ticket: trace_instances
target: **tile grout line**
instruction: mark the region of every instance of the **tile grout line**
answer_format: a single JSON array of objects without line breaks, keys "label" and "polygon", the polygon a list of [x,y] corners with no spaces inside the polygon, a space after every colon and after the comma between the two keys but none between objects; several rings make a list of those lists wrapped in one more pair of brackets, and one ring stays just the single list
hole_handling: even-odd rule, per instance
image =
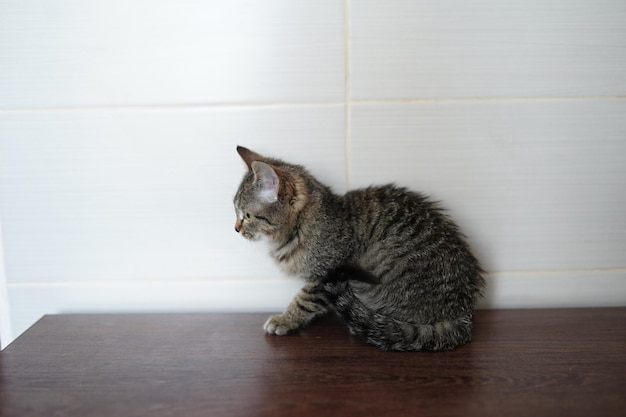
[{"label": "tile grout line", "polygon": [[351,154],[351,77],[350,54],[350,0],[344,0],[344,56],[345,88],[345,116],[344,142],[345,162],[345,186],[347,192],[350,188]]},{"label": "tile grout line", "polygon": [[196,279],[151,279],[123,280],[107,280],[85,281],[61,281],[39,282],[21,282],[7,283],[7,288],[22,288],[53,287],[64,287],[73,286],[87,287],[120,286],[128,287],[139,286],[156,286],[160,285],[170,287],[174,286],[227,284],[230,285],[241,285],[253,283],[266,283],[270,282],[283,283],[295,283],[286,276],[271,277],[265,276],[260,278],[240,277],[242,278],[218,278]]},{"label": "tile grout line", "polygon": [[526,270],[512,270],[490,271],[486,271],[483,275],[492,276],[503,275],[507,274],[514,275],[535,275],[548,274],[571,273],[601,273],[626,272],[626,267],[608,267],[606,268],[588,268],[566,269],[548,269]]},{"label": "tile grout line", "polygon": [[478,103],[483,102],[487,103],[502,102],[553,102],[576,101],[615,101],[626,100],[626,96],[601,96],[557,97],[505,97],[483,98],[478,97],[464,98],[422,98],[400,99],[352,99],[350,93],[350,80],[349,51],[346,49],[346,72],[344,76],[346,80],[346,90],[343,101],[302,101],[233,103],[220,103],[165,105],[122,105],[100,106],[69,107],[33,108],[0,109],[0,114],[61,112],[116,111],[186,111],[214,109],[291,107],[357,105],[396,104],[456,103]]},{"label": "tile grout line", "polygon": [[[226,283],[232,284],[233,283],[240,284],[252,282],[266,282],[270,281],[279,282],[284,282],[291,281],[287,277],[281,276],[279,277],[247,278],[243,277],[239,278],[218,279],[214,278],[202,279],[163,280],[155,279],[141,279],[130,281],[125,280],[105,281],[65,281],[43,282],[23,282],[7,283],[7,287],[15,288],[22,287],[43,287],[50,286],[57,287],[78,285],[81,286],[99,286],[122,285],[126,286],[147,285],[157,285],[176,286],[184,284],[191,284],[208,285]],[[483,274],[486,276],[499,276],[508,274],[513,275],[531,275],[554,274],[581,273],[608,273],[615,272],[617,273],[626,272],[626,267],[619,267],[617,268],[601,268],[579,269],[556,269],[534,270],[488,271]]]},{"label": "tile grout line", "polygon": [[317,106],[340,106],[346,103],[342,100],[338,101],[295,101],[291,102],[287,101],[283,102],[278,101],[239,103],[235,102],[231,103],[180,104],[178,105],[122,105],[73,107],[39,108],[0,109],[0,114],[5,113],[30,113],[63,112],[115,111],[196,111],[221,109],[256,108],[298,107]]},{"label": "tile grout line", "polygon": [[474,97],[426,98],[392,99],[355,99],[350,101],[354,104],[363,104],[367,105],[384,104],[417,104],[440,103],[473,103],[520,102],[553,102],[576,101],[616,101],[625,100],[626,96],[583,96],[561,97],[551,97],[548,96],[544,97]]}]

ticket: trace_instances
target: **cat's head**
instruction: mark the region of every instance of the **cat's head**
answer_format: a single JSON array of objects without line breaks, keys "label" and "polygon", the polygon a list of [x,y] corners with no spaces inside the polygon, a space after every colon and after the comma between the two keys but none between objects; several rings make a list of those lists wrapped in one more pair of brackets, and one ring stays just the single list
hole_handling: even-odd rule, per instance
[{"label": "cat's head", "polygon": [[237,151],[246,164],[248,169],[234,198],[234,206],[236,214],[235,230],[248,239],[255,240],[265,235],[271,239],[288,232],[293,216],[306,204],[306,194],[302,178],[298,175],[298,171],[301,167],[291,165],[279,160],[262,156],[246,148],[238,146]]}]

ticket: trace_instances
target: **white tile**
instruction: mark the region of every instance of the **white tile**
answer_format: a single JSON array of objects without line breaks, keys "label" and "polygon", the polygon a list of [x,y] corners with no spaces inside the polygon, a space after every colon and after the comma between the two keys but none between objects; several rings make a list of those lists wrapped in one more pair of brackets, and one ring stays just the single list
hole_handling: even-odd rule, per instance
[{"label": "white tile", "polygon": [[104,1],[60,0],[47,2],[25,0],[1,3],[0,19],[0,108],[34,108],[133,105],[146,105],[286,101],[319,101],[338,100],[344,97],[344,54],[343,3],[332,0],[311,1],[293,0],[273,0],[261,2],[250,0],[221,1],[217,0],[188,1],[164,0],[148,3],[138,0],[114,0]]},{"label": "white tile", "polygon": [[591,1],[581,0],[510,1],[482,0],[469,2],[461,0],[428,1],[422,0],[396,0],[384,2],[373,0],[351,1],[351,94],[354,99],[446,98],[489,97],[604,96],[624,96],[626,90],[626,2],[610,0]]},{"label": "white tile", "polygon": [[9,305],[7,291],[7,286],[4,261],[4,247],[2,237],[3,237],[1,215],[0,218],[0,350],[7,346],[13,338]]},{"label": "white tile", "polygon": [[490,274],[486,276],[487,285],[484,298],[478,304],[478,308],[569,308],[592,307],[626,307],[626,269],[616,270],[558,271],[544,271],[529,273],[502,273]]},{"label": "white tile", "polygon": [[267,248],[263,242],[248,242],[234,231],[235,217],[232,200],[246,167],[235,150],[237,144],[308,166],[313,174],[339,191],[345,191],[344,108],[340,105],[180,110],[108,110],[0,113],[0,200],[7,279],[8,283],[250,278],[275,277],[280,274],[267,255]]},{"label": "white tile", "polygon": [[464,229],[477,253],[489,271],[617,268],[625,266],[626,240],[626,117],[626,100],[555,100],[519,102],[492,102],[353,105],[351,149],[351,188],[377,183],[396,182],[424,192],[443,202]]}]

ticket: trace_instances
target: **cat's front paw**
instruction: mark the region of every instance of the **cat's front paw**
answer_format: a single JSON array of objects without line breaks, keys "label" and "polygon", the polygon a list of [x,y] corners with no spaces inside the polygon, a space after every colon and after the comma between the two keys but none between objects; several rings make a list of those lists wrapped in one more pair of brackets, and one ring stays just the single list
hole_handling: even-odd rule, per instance
[{"label": "cat's front paw", "polygon": [[280,315],[274,315],[269,317],[265,323],[263,327],[266,333],[270,334],[281,335],[285,335],[293,332],[299,328],[299,324],[289,320],[283,315],[279,314]]}]

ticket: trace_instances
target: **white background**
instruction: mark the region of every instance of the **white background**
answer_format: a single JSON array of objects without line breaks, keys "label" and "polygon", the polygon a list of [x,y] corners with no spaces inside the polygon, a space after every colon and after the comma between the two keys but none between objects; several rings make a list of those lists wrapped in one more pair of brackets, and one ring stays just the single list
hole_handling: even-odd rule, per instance
[{"label": "white background", "polygon": [[338,192],[366,185],[393,181],[425,192],[444,203],[463,228],[488,273],[488,290],[482,308],[626,305],[626,1],[616,0],[338,1],[270,0],[264,1],[0,0],[0,337],[3,347],[45,313],[161,311],[280,311],[300,285],[282,275],[266,256],[264,245],[247,242],[234,232],[233,195],[245,168],[234,150],[238,144],[304,165]]}]

